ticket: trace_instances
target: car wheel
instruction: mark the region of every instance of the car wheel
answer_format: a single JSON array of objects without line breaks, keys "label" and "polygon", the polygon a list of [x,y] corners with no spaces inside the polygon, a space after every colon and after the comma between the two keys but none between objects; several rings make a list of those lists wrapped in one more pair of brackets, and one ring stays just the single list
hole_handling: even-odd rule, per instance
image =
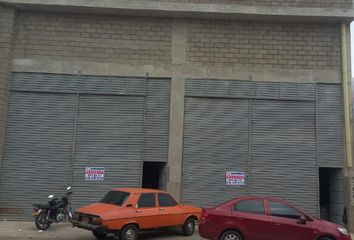
[{"label": "car wheel", "polygon": [[236,231],[231,230],[224,232],[220,238],[220,240],[243,240],[243,239],[239,233]]},{"label": "car wheel", "polygon": [[138,228],[134,225],[128,225],[124,227],[120,233],[120,240],[137,240],[138,238]]},{"label": "car wheel", "polygon": [[195,220],[192,218],[188,218],[185,222],[182,227],[183,233],[185,236],[189,236],[193,235],[193,234],[195,230]]},{"label": "car wheel", "polygon": [[100,232],[99,232],[95,230],[93,230],[92,233],[96,239],[100,240],[104,240],[106,238],[107,234]]},{"label": "car wheel", "polygon": [[47,214],[46,212],[42,212],[37,216],[36,216],[35,220],[35,224],[38,230],[43,230],[43,231],[49,228],[51,223],[47,220]]}]

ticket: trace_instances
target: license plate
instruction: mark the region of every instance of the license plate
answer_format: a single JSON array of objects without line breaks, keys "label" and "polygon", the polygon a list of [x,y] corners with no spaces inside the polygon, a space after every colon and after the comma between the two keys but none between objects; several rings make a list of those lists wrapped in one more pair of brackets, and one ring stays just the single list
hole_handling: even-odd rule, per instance
[{"label": "license plate", "polygon": [[89,222],[89,218],[87,217],[83,217],[82,220],[82,222],[88,224]]}]

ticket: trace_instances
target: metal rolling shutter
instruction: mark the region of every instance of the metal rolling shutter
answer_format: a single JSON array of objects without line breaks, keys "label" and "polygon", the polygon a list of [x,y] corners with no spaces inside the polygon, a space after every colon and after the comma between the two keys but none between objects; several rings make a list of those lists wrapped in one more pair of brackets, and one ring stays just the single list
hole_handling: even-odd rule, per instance
[{"label": "metal rolling shutter", "polygon": [[[74,207],[82,206],[84,204],[98,202],[109,189],[117,187],[139,187],[140,183],[142,150],[143,132],[144,97],[134,96],[114,96],[82,95],[80,99],[76,140],[75,157],[73,172],[73,185],[74,193],[72,198],[72,202]],[[85,167],[105,167],[105,174],[104,181],[85,181]]]},{"label": "metal rolling shutter", "polygon": [[318,210],[318,181],[316,157],[315,106],[315,102],[309,101],[285,101],[263,100],[252,100],[251,149],[251,166],[252,171],[251,194],[268,196],[281,197],[291,202],[317,216]]},{"label": "metal rolling shutter", "polygon": [[341,85],[318,84],[317,91],[317,110],[318,118],[317,122],[318,126],[318,147],[319,167],[343,167],[343,138],[342,99]]},{"label": "metal rolling shutter", "polygon": [[145,128],[145,133],[144,137],[145,141],[144,148],[144,161],[159,162],[167,162],[168,158],[169,127],[170,94],[170,81],[163,79],[148,79],[147,90]]},{"label": "metal rolling shutter", "polygon": [[53,194],[58,195],[64,193],[69,180],[70,168],[70,163],[72,156],[72,134],[74,127],[75,99],[75,95],[69,94],[47,94],[16,92],[10,94],[5,148],[0,184],[0,219],[10,219],[14,220],[19,219],[32,219],[31,214],[32,204],[37,203],[46,203],[48,194]]},{"label": "metal rolling shutter", "polygon": [[225,185],[225,174],[226,170],[247,172],[248,164],[248,150],[249,100],[233,99],[188,98],[186,98],[183,162],[182,191],[182,198],[184,203],[189,203],[199,205],[208,206],[217,204],[237,195],[244,195],[247,191],[247,187],[232,187]]}]

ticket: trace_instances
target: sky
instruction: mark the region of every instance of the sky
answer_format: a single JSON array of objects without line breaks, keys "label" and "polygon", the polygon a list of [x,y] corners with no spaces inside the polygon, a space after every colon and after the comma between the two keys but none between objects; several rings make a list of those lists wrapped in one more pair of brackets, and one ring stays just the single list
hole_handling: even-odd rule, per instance
[{"label": "sky", "polygon": [[353,60],[354,54],[354,22],[352,22],[350,27],[351,27],[351,53],[352,60],[351,61],[352,77],[354,77],[354,58]]}]

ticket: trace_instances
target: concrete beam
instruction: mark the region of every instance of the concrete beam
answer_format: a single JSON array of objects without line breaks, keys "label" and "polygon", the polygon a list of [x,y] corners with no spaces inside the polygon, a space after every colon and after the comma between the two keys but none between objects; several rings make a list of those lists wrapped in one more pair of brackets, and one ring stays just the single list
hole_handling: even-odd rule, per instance
[{"label": "concrete beam", "polygon": [[189,63],[170,64],[148,65],[136,65],[113,63],[72,62],[31,59],[13,59],[12,71],[17,72],[38,72],[47,73],[70,74],[102,75],[121,76],[139,76],[144,77],[147,71],[151,77],[168,78],[177,77],[187,79],[195,79],[248,80],[278,82],[288,82],[311,83],[319,82],[322,83],[334,83],[341,84],[341,74],[340,70],[327,70],[323,69],[315,70],[287,69],[246,68],[238,65],[228,67],[209,65],[204,65]]},{"label": "concrete beam", "polygon": [[13,5],[23,9],[35,10],[66,11],[114,14],[135,15],[194,18],[232,19],[255,20],[264,20],[275,21],[279,20],[284,21],[350,21],[354,19],[354,9],[307,8],[281,7],[246,6],[235,4],[203,4],[187,3],[157,2],[130,0],[39,0],[0,0],[0,3]]}]

